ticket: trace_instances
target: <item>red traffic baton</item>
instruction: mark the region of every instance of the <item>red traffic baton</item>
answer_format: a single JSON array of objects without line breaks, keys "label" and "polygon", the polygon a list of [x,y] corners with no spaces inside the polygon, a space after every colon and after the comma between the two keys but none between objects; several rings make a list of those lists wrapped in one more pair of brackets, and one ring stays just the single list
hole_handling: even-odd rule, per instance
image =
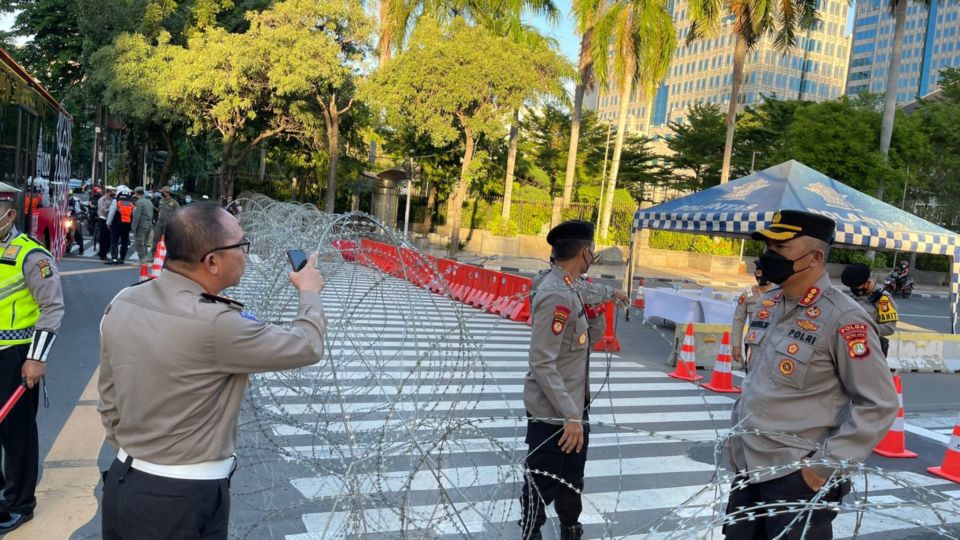
[{"label": "red traffic baton", "polygon": [[27,384],[24,380],[3,406],[0,410],[0,424],[4,421],[6,417],[27,389]]}]

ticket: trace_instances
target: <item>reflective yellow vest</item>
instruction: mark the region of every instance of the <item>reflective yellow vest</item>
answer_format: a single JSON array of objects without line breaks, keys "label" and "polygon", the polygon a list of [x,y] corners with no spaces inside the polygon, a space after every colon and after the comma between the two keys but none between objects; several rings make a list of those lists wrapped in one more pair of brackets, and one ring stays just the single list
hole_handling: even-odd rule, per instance
[{"label": "reflective yellow vest", "polygon": [[0,346],[7,346],[28,343],[32,341],[34,326],[40,315],[39,307],[26,284],[23,266],[27,256],[38,250],[50,255],[45,248],[25,234],[21,234],[7,243],[0,243]]}]

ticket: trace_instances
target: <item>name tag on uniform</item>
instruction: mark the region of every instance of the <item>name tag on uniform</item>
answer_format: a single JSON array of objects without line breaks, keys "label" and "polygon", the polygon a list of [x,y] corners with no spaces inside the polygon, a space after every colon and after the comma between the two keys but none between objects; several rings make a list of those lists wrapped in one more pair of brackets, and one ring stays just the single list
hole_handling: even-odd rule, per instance
[{"label": "name tag on uniform", "polygon": [[1,256],[0,254],[0,259],[10,261],[15,261],[22,247],[17,245],[11,245],[4,248]]}]

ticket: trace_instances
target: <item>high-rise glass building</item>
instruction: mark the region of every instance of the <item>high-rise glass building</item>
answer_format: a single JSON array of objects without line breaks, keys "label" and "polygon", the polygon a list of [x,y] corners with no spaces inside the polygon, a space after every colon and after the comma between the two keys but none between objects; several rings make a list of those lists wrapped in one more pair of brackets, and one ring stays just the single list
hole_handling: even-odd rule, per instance
[{"label": "high-rise glass building", "polygon": [[[900,71],[897,83],[897,103],[902,104],[931,93],[938,88],[939,71],[944,67],[960,66],[960,38],[958,34],[960,7],[957,3],[940,0],[932,0],[929,9],[914,3],[908,4]],[[885,92],[888,67],[893,44],[894,20],[888,9],[889,2],[877,0],[858,0],[855,9],[854,31],[847,88],[847,93],[853,95],[866,91],[877,93]]]},{"label": "high-rise glass building", "polygon": [[[764,94],[784,99],[827,100],[843,96],[849,60],[849,37],[845,37],[848,8],[847,0],[819,0],[820,20],[816,27],[799,35],[796,45],[784,53],[776,49],[770,36],[766,36],[748,53],[738,103],[739,108],[759,103]],[[726,17],[716,37],[685,44],[691,24],[686,0],[676,0],[671,7],[681,45],[676,52],[667,76],[657,91],[651,106],[646,96],[630,95],[627,126],[630,130],[656,137],[669,137],[669,121],[682,121],[689,107],[697,103],[714,103],[726,112],[730,100],[734,43],[732,16]],[[599,89],[594,107],[605,121],[615,121],[621,96],[613,89]]]}]

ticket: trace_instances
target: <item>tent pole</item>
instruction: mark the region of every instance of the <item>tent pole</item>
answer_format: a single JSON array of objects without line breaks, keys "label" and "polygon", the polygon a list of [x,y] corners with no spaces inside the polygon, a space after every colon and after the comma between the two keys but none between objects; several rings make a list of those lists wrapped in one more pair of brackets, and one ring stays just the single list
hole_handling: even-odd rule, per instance
[{"label": "tent pole", "polygon": [[626,291],[629,305],[625,308],[625,320],[629,322],[632,305],[634,262],[634,257],[637,241],[637,237],[640,231],[639,227],[632,232],[628,252],[628,256],[624,279],[623,289]]}]

